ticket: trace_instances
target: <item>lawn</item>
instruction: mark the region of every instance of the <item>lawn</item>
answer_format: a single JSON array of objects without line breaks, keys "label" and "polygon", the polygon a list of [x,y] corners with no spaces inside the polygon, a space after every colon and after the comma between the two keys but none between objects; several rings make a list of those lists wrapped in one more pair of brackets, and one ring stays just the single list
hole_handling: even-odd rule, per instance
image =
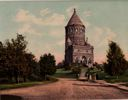
[{"label": "lawn", "polygon": [[127,83],[128,81],[128,71],[124,72],[124,74],[117,77],[118,76],[111,76],[106,73],[103,71],[97,73],[99,81],[100,80],[104,80],[108,82],[109,83],[118,83],[122,82]]},{"label": "lawn", "polygon": [[71,70],[66,70],[62,68],[61,69],[57,69],[56,73],[53,75],[54,77],[61,78],[76,78],[75,74],[73,74]]},{"label": "lawn", "polygon": [[115,76],[109,76],[105,78],[106,81],[110,83],[114,83],[123,82],[128,82],[128,76],[118,76],[118,78]]},{"label": "lawn", "polygon": [[15,84],[1,84],[0,86],[0,90],[7,89],[17,88],[26,87],[37,85],[49,83],[52,81],[43,81],[41,82],[28,82]]},{"label": "lawn", "polygon": [[47,83],[57,82],[55,81],[59,80],[54,77],[48,76],[48,80],[44,81],[40,81],[28,82],[20,83],[16,84],[18,83],[10,84],[0,84],[0,90],[8,89],[19,88],[24,87],[28,87],[36,85],[49,84]]}]

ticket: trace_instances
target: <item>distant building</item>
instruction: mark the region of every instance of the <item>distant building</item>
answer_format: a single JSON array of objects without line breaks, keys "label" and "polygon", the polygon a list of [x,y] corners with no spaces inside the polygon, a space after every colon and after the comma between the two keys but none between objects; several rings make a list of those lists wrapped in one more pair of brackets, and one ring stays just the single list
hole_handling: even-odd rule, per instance
[{"label": "distant building", "polygon": [[86,28],[82,22],[77,14],[75,8],[73,14],[68,23],[66,27],[65,28],[65,33],[66,31],[65,38],[65,64],[68,65],[72,64],[73,63],[82,63],[88,66],[92,66],[94,58],[93,49],[94,49],[93,46],[92,46],[88,43],[88,39],[87,36],[85,40],[85,30]]}]

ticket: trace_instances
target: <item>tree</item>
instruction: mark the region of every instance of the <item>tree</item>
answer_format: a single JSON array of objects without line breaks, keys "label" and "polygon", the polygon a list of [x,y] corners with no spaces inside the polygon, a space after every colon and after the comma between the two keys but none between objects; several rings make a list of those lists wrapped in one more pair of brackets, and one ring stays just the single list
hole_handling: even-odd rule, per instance
[{"label": "tree", "polygon": [[25,54],[26,54],[27,40],[26,42],[25,37],[19,34],[18,33],[16,39],[11,39],[11,41],[13,49],[12,48],[13,52],[12,50],[13,56],[12,54],[13,58],[12,57],[13,61],[13,65],[12,65],[14,68],[14,76],[17,83],[19,83],[19,78],[22,74],[24,76],[26,72],[27,71],[23,71],[27,69],[28,69],[28,65]]},{"label": "tree", "polygon": [[45,80],[46,75],[50,75],[54,74],[56,70],[55,63],[56,62],[55,59],[54,55],[52,55],[49,53],[50,54],[45,54],[42,56],[41,56],[39,61],[40,69],[41,77],[42,75]]},{"label": "tree", "polygon": [[125,59],[122,51],[118,44],[116,44],[116,42],[111,41],[109,44],[109,49],[106,56],[107,56],[107,62],[103,65],[105,66],[105,70],[108,74],[112,75],[116,75],[117,76],[123,74],[124,72],[127,68],[127,61]]},{"label": "tree", "polygon": [[1,41],[0,44],[0,78],[7,77],[6,73],[5,72],[5,64],[6,60],[5,55],[5,47],[3,43]]},{"label": "tree", "polygon": [[16,83],[19,83],[19,77],[24,76],[26,73],[26,69],[27,71],[29,67],[28,66],[27,57],[26,59],[26,55],[27,51],[26,53],[27,41],[26,42],[25,37],[19,34],[18,33],[16,39],[6,40],[4,47],[4,52],[0,54],[3,54],[3,62],[4,62],[2,66],[3,66],[3,68],[5,71],[6,75],[8,75],[8,79],[11,80],[12,80],[13,76],[15,79]]},{"label": "tree", "polygon": [[57,68],[64,68],[64,60],[63,60],[57,64]]},{"label": "tree", "polygon": [[40,70],[39,72],[39,66],[36,60],[34,55],[32,53],[28,53],[26,49],[27,45],[27,40],[26,42],[25,37],[19,34],[17,34],[17,36],[14,40],[14,38],[6,40],[4,44],[1,41],[0,44],[0,76],[6,78],[4,77],[8,77],[9,82],[12,82],[13,77],[16,83],[19,83],[20,80],[18,79],[23,79],[24,83],[28,77],[34,73],[34,74],[37,73],[39,74]]}]

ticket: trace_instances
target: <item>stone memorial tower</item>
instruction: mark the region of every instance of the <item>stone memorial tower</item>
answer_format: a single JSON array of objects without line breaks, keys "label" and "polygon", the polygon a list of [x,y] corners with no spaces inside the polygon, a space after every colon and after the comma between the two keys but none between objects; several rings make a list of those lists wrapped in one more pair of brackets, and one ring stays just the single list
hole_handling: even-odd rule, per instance
[{"label": "stone memorial tower", "polygon": [[[92,66],[94,58],[93,49],[94,49],[93,46],[88,43],[88,38],[85,35],[86,28],[82,22],[77,14],[75,8],[73,14],[71,17],[67,25],[66,27],[65,25],[65,64],[67,65],[71,65],[73,63],[81,63],[87,65],[88,67]],[[86,39],[84,38],[86,37]]]}]

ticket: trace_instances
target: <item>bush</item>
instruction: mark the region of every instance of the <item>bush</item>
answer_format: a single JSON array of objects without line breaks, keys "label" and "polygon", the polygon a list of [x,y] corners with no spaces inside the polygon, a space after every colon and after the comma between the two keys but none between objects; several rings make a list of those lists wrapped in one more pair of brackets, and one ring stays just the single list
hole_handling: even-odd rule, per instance
[{"label": "bush", "polygon": [[0,83],[5,84],[6,83],[10,83],[10,81],[6,78],[0,78]]},{"label": "bush", "polygon": [[112,83],[119,82],[128,82],[128,77],[126,76],[117,76],[119,77],[115,76],[108,76],[105,80],[108,82]]},{"label": "bush", "polygon": [[80,74],[81,69],[80,68],[80,67],[75,66],[71,68],[73,74]]},{"label": "bush", "polygon": [[128,69],[124,72],[124,76],[128,76]]},{"label": "bush", "polygon": [[100,71],[95,67],[92,67],[87,69],[87,74],[91,75],[96,74]]},{"label": "bush", "polygon": [[41,77],[34,74],[32,74],[27,78],[31,81],[41,81],[43,79]]},{"label": "bush", "polygon": [[46,76],[46,80],[54,82],[58,81],[58,79],[52,76],[48,75]]},{"label": "bush", "polygon": [[99,72],[97,74],[97,79],[100,80],[107,78],[107,74],[103,71]]},{"label": "bush", "polygon": [[44,55],[40,57],[39,63],[40,67],[40,75],[45,78],[47,74],[48,75],[53,75],[56,71],[55,61],[56,62],[54,55],[53,55],[49,53],[50,54],[44,54]]}]

